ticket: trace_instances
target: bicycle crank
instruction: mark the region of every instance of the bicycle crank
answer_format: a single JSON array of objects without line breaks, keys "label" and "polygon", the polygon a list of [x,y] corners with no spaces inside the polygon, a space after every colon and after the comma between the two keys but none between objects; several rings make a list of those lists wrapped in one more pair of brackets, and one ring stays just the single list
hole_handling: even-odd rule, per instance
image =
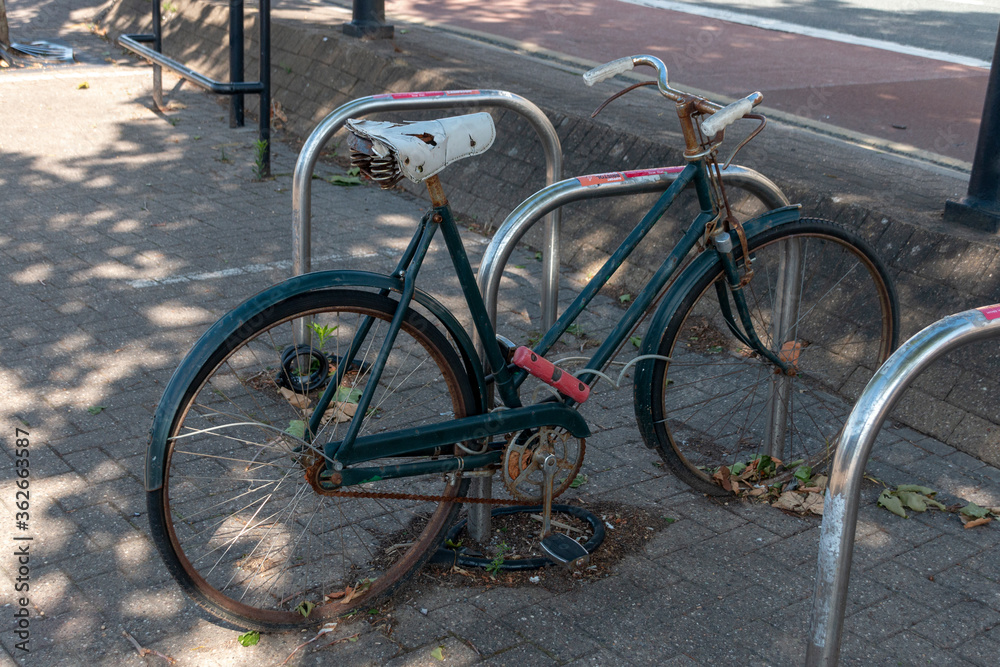
[{"label": "bicycle crank", "polygon": [[585,452],[585,439],[574,437],[562,428],[543,427],[536,430],[523,430],[512,435],[505,450],[501,468],[501,472],[506,489],[518,501],[534,504],[541,504],[545,495],[545,475],[543,464],[547,456],[554,455],[556,467],[552,493],[553,498],[558,497],[573,483],[582,465]]}]

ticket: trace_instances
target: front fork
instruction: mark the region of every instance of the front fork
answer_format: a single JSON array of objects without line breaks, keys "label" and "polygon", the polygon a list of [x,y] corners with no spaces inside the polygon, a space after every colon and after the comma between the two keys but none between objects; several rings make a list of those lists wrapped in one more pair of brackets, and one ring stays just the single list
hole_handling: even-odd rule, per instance
[{"label": "front fork", "polygon": [[[729,232],[721,232],[712,239],[723,267],[726,284],[721,281],[715,283],[721,311],[727,325],[736,338],[773,364],[775,370],[771,380],[766,415],[765,443],[770,456],[779,460],[783,457],[791,395],[792,379],[797,371],[797,362],[800,351],[796,333],[802,285],[803,250],[800,239],[786,239],[781,243],[777,286],[772,325],[772,349],[766,347],[757,334],[747,303],[746,297],[733,254],[733,243]],[[735,305],[740,325],[736,321],[729,300],[730,294]],[[744,260],[749,271],[752,258],[748,256]]]}]

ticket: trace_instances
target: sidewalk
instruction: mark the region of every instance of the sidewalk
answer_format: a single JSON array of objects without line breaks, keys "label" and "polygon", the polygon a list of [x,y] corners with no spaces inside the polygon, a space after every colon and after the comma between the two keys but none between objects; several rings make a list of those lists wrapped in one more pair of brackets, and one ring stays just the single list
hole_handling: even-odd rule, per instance
[{"label": "sidewalk", "polygon": [[[13,471],[12,437],[18,427],[31,433],[31,654],[20,653],[12,631],[16,566],[12,555],[0,556],[1,662],[31,665],[161,665],[160,656],[141,657],[122,633],[184,665],[277,665],[309,635],[265,635],[253,649],[237,644],[237,631],[205,616],[172,584],[148,536],[142,475],[148,426],[163,387],[182,356],[210,323],[251,294],[289,276],[291,189],[295,147],[277,142],[272,149],[274,181],[252,180],[254,128],[228,129],[226,106],[168,76],[165,82],[173,108],[162,115],[151,110],[149,67],[104,62],[105,56],[121,62],[117,50],[88,33],[69,29],[85,12],[67,0],[54,0],[29,17],[21,4],[8,7],[16,40],[57,35],[95,57],[82,65],[0,72],[0,208],[6,216],[0,243],[5,289],[0,292],[0,427],[6,435],[0,470]],[[599,391],[589,404],[596,428],[583,466],[590,482],[566,494],[589,503],[612,502],[676,520],[621,559],[607,578],[579,583],[552,569],[541,573],[541,582],[512,588],[427,569],[370,622],[344,623],[333,638],[358,637],[325,649],[300,651],[286,664],[405,665],[593,665],[802,664],[815,569],[819,521],[736,499],[722,504],[693,493],[659,467],[656,455],[643,447],[633,422],[631,390]],[[1000,592],[995,554],[1000,535],[996,523],[966,531],[952,514],[930,513],[905,520],[873,506],[882,487],[870,482],[864,489],[842,664],[907,664],[994,665],[1000,650]],[[415,197],[370,187],[342,188],[314,182],[313,256],[321,267],[387,270],[426,205]],[[887,484],[922,483],[939,490],[947,503],[965,500],[1000,506],[1000,471],[908,428],[888,428],[876,448],[868,473]],[[526,249],[501,288],[501,326],[525,336],[538,325],[537,286],[541,266]],[[15,518],[13,475],[0,474],[0,536],[9,555]],[[426,284],[450,306],[459,294],[454,281],[444,279],[441,247],[428,258]],[[594,307],[588,327],[599,336],[618,306],[607,299]],[[468,231],[465,242],[475,264],[486,240]],[[568,291],[578,288],[580,276],[566,268],[562,280]]]}]

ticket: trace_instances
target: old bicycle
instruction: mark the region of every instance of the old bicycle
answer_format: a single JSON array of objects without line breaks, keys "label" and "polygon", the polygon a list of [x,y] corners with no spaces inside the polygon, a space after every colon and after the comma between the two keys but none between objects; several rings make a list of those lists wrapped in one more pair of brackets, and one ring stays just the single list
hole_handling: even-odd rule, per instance
[{"label": "old bicycle", "polygon": [[[685,142],[686,166],[675,168],[675,180],[555,323],[530,350],[496,335],[437,174],[449,163],[487,151],[495,135],[487,113],[414,123],[351,122],[353,158],[361,169],[386,187],[405,177],[427,185],[433,207],[422,219],[392,274],[331,270],[294,277],[247,300],[215,324],[193,347],[172,378],[157,409],[146,463],[151,533],[174,578],[199,604],[220,617],[250,628],[281,629],[322,622],[385,598],[435,552],[466,498],[470,474],[499,474],[515,502],[550,501],[569,485],[581,465],[590,428],[578,408],[641,321],[649,321],[634,368],[635,415],[643,438],[678,476],[705,493],[725,493],[713,478],[720,469],[767,456],[785,463],[818,461],[832,452],[850,401],[896,345],[898,320],[895,292],[883,265],[859,235],[831,222],[800,218],[798,206],[781,207],[747,221],[738,220],[727,200],[717,151],[729,124],[752,114],[759,92],[724,107],[670,87],[663,62],[647,55],[611,62],[584,75],[589,84],[645,64],[657,70],[656,88],[675,103]],[[573,374],[544,358],[686,187],[696,191],[700,212],[582,370]],[[432,240],[441,233],[486,357],[483,363],[457,317],[415,283]],[[520,389],[530,374],[552,387],[555,395],[531,403]],[[556,559],[572,558],[572,548],[553,539],[546,550]],[[309,322],[305,341],[296,331],[303,319]]]}]

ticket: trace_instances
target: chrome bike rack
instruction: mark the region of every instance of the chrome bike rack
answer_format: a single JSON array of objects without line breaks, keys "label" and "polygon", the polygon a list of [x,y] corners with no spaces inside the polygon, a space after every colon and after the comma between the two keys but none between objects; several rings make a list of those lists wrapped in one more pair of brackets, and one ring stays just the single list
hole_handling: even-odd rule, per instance
[{"label": "chrome bike rack", "polygon": [[858,400],[844,426],[832,467],[826,492],[818,556],[817,584],[814,596],[806,663],[809,667],[832,666],[838,662],[858,514],[860,485],[876,436],[888,414],[902,394],[923,370],[943,355],[963,345],[984,339],[1000,337],[1000,304],[966,311],[944,318],[925,328],[902,345],[877,371]]},{"label": "chrome bike rack", "polygon": [[[321,121],[306,140],[297,160],[293,176],[293,275],[303,274],[311,271],[311,184],[313,172],[323,147],[348,119],[378,112],[490,106],[504,108],[514,111],[526,119],[537,133],[544,149],[546,164],[546,183],[551,184],[562,178],[562,149],[557,133],[551,122],[537,106],[523,97],[506,91],[492,90],[448,90],[438,91],[381,94],[359,98],[337,108]],[[548,217],[546,225],[543,258],[542,315],[545,329],[555,323],[558,301],[559,233],[560,211],[553,211]],[[301,327],[296,328],[297,338],[305,340],[306,333],[304,321]]]},{"label": "chrome bike rack", "polygon": [[[665,191],[675,180],[684,167],[667,167],[590,175],[567,179],[550,185],[532,195],[511,212],[499,228],[485,251],[477,276],[477,282],[492,324],[496,325],[498,291],[504,269],[516,245],[532,226],[548,214],[556,214],[561,206],[577,201]],[[724,184],[735,186],[757,197],[769,210],[789,204],[788,199],[775,184],[764,176],[750,169],[734,165],[722,171]],[[489,539],[491,515],[489,505],[476,504],[469,507],[468,532],[474,539],[481,542]],[[492,497],[492,477],[478,476],[473,479],[470,493],[480,497]],[[482,357],[482,341],[476,338],[477,349]],[[550,296],[557,299],[557,291],[551,291]]]},{"label": "chrome bike rack", "polygon": [[[665,191],[684,167],[667,167],[583,176],[564,180],[548,186],[532,195],[511,212],[499,228],[485,251],[477,276],[477,281],[491,320],[496,323],[497,297],[502,274],[515,246],[532,226],[548,213],[557,211],[562,206],[576,201]],[[768,209],[778,208],[789,204],[788,199],[774,183],[756,171],[735,164],[722,171],[724,183],[741,189],[759,198]],[[547,322],[545,328],[552,327]]]}]

